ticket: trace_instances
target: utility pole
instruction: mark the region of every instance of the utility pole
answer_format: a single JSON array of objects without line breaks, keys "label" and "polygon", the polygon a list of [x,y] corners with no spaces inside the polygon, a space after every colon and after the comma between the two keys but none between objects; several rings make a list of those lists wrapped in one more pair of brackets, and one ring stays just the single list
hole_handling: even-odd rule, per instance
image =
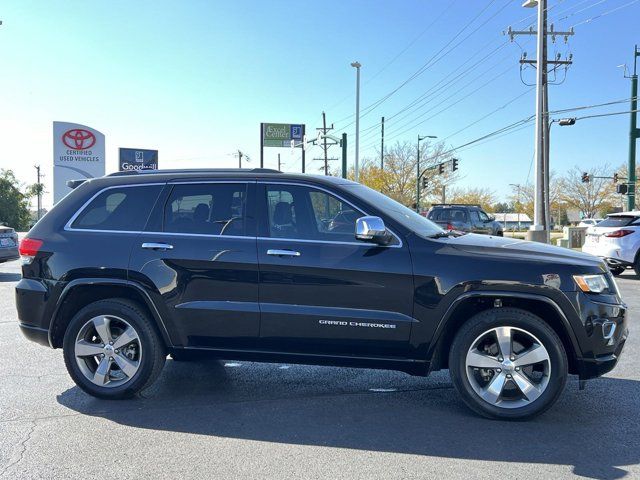
[{"label": "utility pole", "polygon": [[572,65],[571,57],[565,60],[556,59],[548,61],[547,54],[547,37],[551,36],[554,42],[557,35],[564,37],[566,42],[568,36],[575,34],[572,29],[566,32],[556,32],[552,25],[550,30],[547,29],[547,0],[526,0],[523,7],[537,7],[537,30],[514,31],[509,26],[507,33],[513,42],[515,35],[537,35],[537,43],[536,60],[528,60],[525,53],[520,60],[521,65],[529,64],[535,65],[537,74],[536,85],[535,158],[534,222],[527,234],[527,239],[545,243],[549,241],[550,230],[549,217],[549,146],[548,101],[548,65]]},{"label": "utility pole", "polygon": [[636,143],[640,135],[640,130],[637,126],[637,110],[638,103],[637,99],[638,93],[637,59],[640,55],[640,51],[637,45],[634,46],[634,64],[633,73],[631,77],[631,113],[630,122],[629,145],[628,174],[628,188],[627,211],[635,211],[636,172]]},{"label": "utility pole", "polygon": [[444,184],[443,183],[442,188],[441,203],[444,204],[446,204],[446,185]]},{"label": "utility pole", "polygon": [[[324,174],[329,176],[329,170],[328,168],[329,164],[329,160],[336,160],[328,158],[328,148],[336,143],[327,143],[327,136],[328,132],[334,129],[333,124],[327,129],[326,122],[326,116],[324,110],[322,113],[323,127],[315,129],[318,130],[318,137],[317,144],[323,148],[324,154]],[[313,160],[319,160],[318,158]],[[320,140],[322,142],[320,145]]]},{"label": "utility pole", "polygon": [[237,152],[239,163],[239,164],[238,168],[242,169],[242,158],[244,154],[239,150]]},{"label": "utility pole", "polygon": [[384,168],[384,124],[385,118],[384,115],[381,119],[381,162],[380,167],[382,171]]},{"label": "utility pole", "polygon": [[351,63],[352,67],[356,68],[357,72],[356,77],[356,109],[355,130],[356,128],[355,137],[355,181],[358,182],[359,180],[359,148],[360,126],[359,127],[360,119],[360,72],[361,64],[356,61]]},{"label": "utility pole", "polygon": [[281,168],[281,157],[279,152],[278,154],[278,171],[282,171]]},{"label": "utility pole", "polygon": [[36,169],[37,173],[37,220],[39,220],[41,215],[42,204],[41,199],[42,201],[42,191],[41,180],[40,165],[37,165],[33,167]]}]

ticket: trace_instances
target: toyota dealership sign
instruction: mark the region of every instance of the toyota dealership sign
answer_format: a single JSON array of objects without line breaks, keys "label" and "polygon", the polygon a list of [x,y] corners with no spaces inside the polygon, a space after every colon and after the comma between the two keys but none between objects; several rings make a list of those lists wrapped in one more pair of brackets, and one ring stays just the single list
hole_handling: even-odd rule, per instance
[{"label": "toyota dealership sign", "polygon": [[53,122],[53,149],[54,153],[53,186],[54,203],[56,203],[72,190],[66,184],[68,180],[88,179],[103,176],[105,172],[105,135],[87,126],[65,122]]}]

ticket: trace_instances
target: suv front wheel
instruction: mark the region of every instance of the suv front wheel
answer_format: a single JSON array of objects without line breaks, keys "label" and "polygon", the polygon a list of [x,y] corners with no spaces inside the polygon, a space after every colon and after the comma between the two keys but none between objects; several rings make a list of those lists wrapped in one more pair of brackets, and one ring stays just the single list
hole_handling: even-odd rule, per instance
[{"label": "suv front wheel", "polygon": [[472,410],[486,417],[501,419],[523,419],[541,414],[553,405],[563,390],[568,374],[568,361],[562,342],[553,329],[540,318],[526,311],[513,308],[497,308],[480,312],[464,324],[455,338],[450,351],[449,366],[453,383],[464,401]]},{"label": "suv front wheel", "polygon": [[162,340],[152,325],[150,319],[136,304],[123,299],[109,299],[91,303],[79,311],[71,320],[65,333],[63,344],[65,364],[70,375],[80,388],[91,395],[107,399],[118,399],[131,397],[141,392],[152,384],[160,373],[165,363],[166,355]]}]

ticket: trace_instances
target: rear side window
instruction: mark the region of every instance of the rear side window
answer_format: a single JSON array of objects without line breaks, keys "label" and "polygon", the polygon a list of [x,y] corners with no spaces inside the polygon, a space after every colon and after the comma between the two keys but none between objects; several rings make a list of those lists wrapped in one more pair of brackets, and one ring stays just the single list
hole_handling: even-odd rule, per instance
[{"label": "rear side window", "polygon": [[209,184],[191,184],[175,185],[167,202],[164,213],[164,232],[192,234],[246,236],[246,209],[247,183],[211,183]]},{"label": "rear side window", "polygon": [[75,229],[118,231],[139,231],[143,230],[151,210],[162,188],[162,185],[142,185],[144,186],[121,187],[111,188],[99,193],[80,213],[70,226]]},{"label": "rear side window", "polygon": [[599,223],[597,223],[597,227],[622,227],[632,225],[640,225],[640,217],[632,216],[609,216],[604,220]]}]

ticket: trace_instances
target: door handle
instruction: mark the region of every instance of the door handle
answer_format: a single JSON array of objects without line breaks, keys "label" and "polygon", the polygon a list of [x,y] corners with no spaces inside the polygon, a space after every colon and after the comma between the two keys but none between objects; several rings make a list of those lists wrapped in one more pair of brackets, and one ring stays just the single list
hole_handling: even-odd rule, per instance
[{"label": "door handle", "polygon": [[157,250],[171,250],[174,248],[173,245],[165,243],[147,242],[146,242],[142,244],[142,248],[144,249]]},{"label": "door handle", "polygon": [[302,254],[299,253],[301,252],[290,250],[270,249],[268,250],[267,251],[267,255],[276,256],[283,256],[298,257]]}]

